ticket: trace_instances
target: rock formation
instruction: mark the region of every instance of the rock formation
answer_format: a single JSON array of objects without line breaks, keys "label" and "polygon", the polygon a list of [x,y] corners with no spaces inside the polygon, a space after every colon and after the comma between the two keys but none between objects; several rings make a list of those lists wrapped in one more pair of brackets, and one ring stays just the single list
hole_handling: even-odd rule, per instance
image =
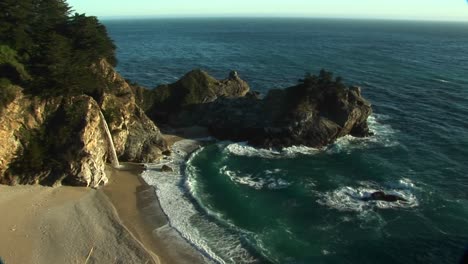
[{"label": "rock formation", "polygon": [[[94,98],[86,95],[74,96],[60,96],[44,98],[24,94],[19,86],[13,99],[2,108],[0,114],[0,137],[3,141],[0,145],[0,184],[39,184],[55,186],[62,184],[81,186],[96,187],[109,181],[105,172],[105,163],[115,161],[109,150],[109,139],[103,124],[107,122],[119,161],[149,162],[158,160],[167,147],[159,130],[136,103],[132,88],[128,84],[104,59],[100,64],[94,66],[97,74],[103,77],[105,86],[102,93]],[[100,112],[104,112],[105,120]]]},{"label": "rock formation", "polygon": [[149,116],[160,122],[165,122],[172,126],[188,126],[199,125],[207,127],[216,138],[238,141],[247,141],[252,145],[269,148],[278,148],[299,145],[314,147],[321,147],[331,143],[340,137],[347,135],[361,137],[370,136],[366,118],[373,112],[370,103],[362,97],[360,87],[346,87],[339,78],[334,79],[331,73],[322,70],[318,76],[309,75],[297,85],[289,88],[270,90],[263,100],[258,95],[249,91],[248,85],[240,79],[237,73],[231,73],[229,78],[221,82],[200,71],[191,71],[180,80],[173,84],[159,87],[153,92],[159,95],[158,99],[151,102],[152,106],[147,109]]},{"label": "rock formation", "polygon": [[144,110],[137,105],[134,90],[104,59],[99,64],[95,66],[97,74],[104,77],[107,86],[99,99],[100,105],[108,122],[118,156],[124,160],[134,162],[151,162],[157,160],[161,155],[163,151],[168,149],[160,131],[154,122],[146,116]]},{"label": "rock formation", "polygon": [[386,194],[385,192],[381,191],[376,191],[378,192],[374,192],[368,197],[362,198],[363,201],[381,201],[392,202],[396,202],[400,201],[407,202],[407,200],[399,196],[391,194]]},{"label": "rock formation", "polygon": [[[272,90],[262,99],[258,93],[251,92],[247,83],[233,70],[225,80],[217,80],[201,70],[193,70],[174,83],[149,90],[130,84],[119,75],[104,59],[92,66],[93,72],[101,79],[99,93],[92,96],[84,95],[39,97],[23,93],[21,87],[13,87],[7,99],[2,102],[0,113],[0,183],[13,184],[35,184],[56,185],[65,184],[96,187],[108,181],[105,171],[105,163],[114,161],[153,162],[170,153],[159,129],[147,114],[155,121],[178,127],[201,126],[208,128],[211,133],[218,138],[239,141],[247,141],[252,145],[270,148],[277,148],[295,145],[318,147],[324,146],[345,135],[364,137],[370,135],[366,120],[372,111],[371,105],[362,97],[360,87],[345,87],[339,78],[333,79],[330,73],[322,71],[319,76],[308,76],[297,85],[289,88]],[[106,123],[112,140],[108,137]]]},{"label": "rock formation", "polygon": [[147,112],[153,120],[168,121],[172,119],[178,119],[177,115],[179,110],[190,106],[214,102],[219,98],[235,98],[244,96],[248,93],[250,89],[247,83],[239,78],[236,72],[232,72],[227,79],[221,80],[217,80],[201,70],[197,69],[188,73],[178,81],[172,84],[159,86],[150,92],[146,92],[145,96],[142,100],[147,107]]}]

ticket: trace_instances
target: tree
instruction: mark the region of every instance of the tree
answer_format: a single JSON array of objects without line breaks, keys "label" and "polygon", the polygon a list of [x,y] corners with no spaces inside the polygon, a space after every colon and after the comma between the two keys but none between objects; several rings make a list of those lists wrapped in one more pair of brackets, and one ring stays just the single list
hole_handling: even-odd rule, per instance
[{"label": "tree", "polygon": [[84,14],[80,14],[76,13],[70,20],[68,24],[67,31],[68,36],[72,39],[74,47],[78,52],[74,55],[78,56],[76,59],[86,62],[92,61],[96,61],[101,58],[107,59],[110,64],[114,66],[116,65],[115,50],[116,48],[113,42],[108,36],[106,28],[101,24],[99,22],[97,18],[93,16],[89,17]]},{"label": "tree", "polygon": [[0,3],[0,44],[7,45],[18,51],[21,57],[31,51],[33,43],[31,36],[31,18],[34,16],[33,11],[33,5],[31,0],[2,0]]},{"label": "tree", "polygon": [[0,0],[0,44],[2,48],[1,53],[2,59],[0,77],[14,83],[20,83],[25,88],[25,92],[44,95],[71,94],[79,94],[84,93],[95,96],[101,89],[102,81],[95,75],[90,66],[103,58],[114,66],[117,62],[115,56],[115,45],[108,35],[105,27],[100,23],[96,17],[91,17],[81,14],[70,15],[71,9],[65,0]]},{"label": "tree", "polygon": [[17,52],[8,46],[4,45],[0,45],[0,78],[4,78],[9,80],[14,83],[18,84],[31,78],[25,69],[23,64],[18,61]]}]

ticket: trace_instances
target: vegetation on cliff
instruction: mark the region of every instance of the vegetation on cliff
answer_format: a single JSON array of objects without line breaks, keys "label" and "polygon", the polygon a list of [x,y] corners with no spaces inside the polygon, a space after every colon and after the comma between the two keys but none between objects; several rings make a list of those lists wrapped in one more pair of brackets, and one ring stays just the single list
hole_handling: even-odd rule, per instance
[{"label": "vegetation on cliff", "polygon": [[63,0],[1,0],[0,8],[0,79],[3,84],[0,89],[7,89],[9,83],[19,85],[24,88],[26,92],[44,96],[88,94],[94,96],[99,93],[103,82],[95,75],[90,66],[104,58],[113,65],[116,65],[115,46],[107,34],[106,29],[95,17],[72,13],[70,6]]},{"label": "vegetation on cliff", "polygon": [[[249,91],[248,85],[235,74],[231,74],[228,80],[230,84],[220,89],[219,84],[227,81],[218,81],[205,73],[201,75],[199,71],[190,72],[173,84],[162,86],[153,92],[161,94],[147,110],[147,114],[158,122],[165,122],[173,126],[188,126],[197,125],[207,127],[213,135],[221,139],[240,141],[247,141],[253,145],[270,148],[288,147],[294,145],[302,145],[314,147],[321,147],[331,143],[338,138],[347,135],[363,137],[370,135],[367,123],[367,117],[373,112],[370,103],[362,97],[360,87],[347,87],[340,77],[334,78],[331,72],[321,70],[318,75],[307,74],[297,85],[288,88],[270,90],[263,99]],[[214,96],[209,96],[213,91],[222,91]],[[175,97],[178,101],[171,99]]]},{"label": "vegetation on cliff", "polygon": [[[108,181],[105,172],[105,164],[109,159],[109,144],[112,144],[121,161],[143,162],[155,162],[167,148],[166,144],[159,130],[135,102],[135,90],[112,67],[116,65],[115,46],[107,34],[106,29],[95,17],[90,17],[83,14],[73,14],[65,0],[1,0],[0,5],[0,139],[0,184],[36,184],[55,185],[66,184],[96,187]],[[104,122],[108,125],[112,137],[110,141],[103,126]],[[105,115],[104,121],[101,112]]]}]

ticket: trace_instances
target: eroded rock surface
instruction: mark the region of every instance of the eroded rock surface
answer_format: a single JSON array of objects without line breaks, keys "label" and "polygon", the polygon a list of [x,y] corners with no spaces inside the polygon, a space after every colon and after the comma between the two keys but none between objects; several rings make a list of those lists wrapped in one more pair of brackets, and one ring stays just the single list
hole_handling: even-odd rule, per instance
[{"label": "eroded rock surface", "polygon": [[331,73],[322,70],[318,76],[309,75],[297,85],[284,89],[278,89],[270,90],[262,100],[255,92],[250,92],[247,85],[239,77],[237,73],[232,73],[227,81],[230,85],[222,86],[221,93],[215,94],[216,88],[221,82],[200,71],[191,71],[175,84],[159,87],[159,93],[167,96],[154,101],[152,107],[148,108],[149,115],[157,121],[165,122],[173,126],[189,126],[198,125],[207,127],[213,135],[219,138],[237,141],[247,141],[252,145],[269,148],[278,148],[299,145],[314,147],[321,147],[334,142],[337,138],[347,135],[362,137],[370,135],[367,123],[367,119],[372,112],[371,104],[363,97],[359,87],[347,87],[342,83],[341,78],[333,78]]},{"label": "eroded rock surface", "polygon": [[[106,135],[103,122],[107,122],[119,160],[137,162],[154,162],[162,157],[162,152],[167,151],[167,146],[158,128],[135,102],[135,97],[131,86],[103,59],[99,64],[94,66],[96,72],[103,80],[102,94],[93,97],[85,95],[73,96],[59,96],[44,98],[24,94],[19,86],[14,99],[2,108],[0,112],[0,164],[0,183],[9,184],[39,184],[55,186],[62,184],[81,186],[96,187],[109,181],[105,172],[105,164],[110,161],[110,141]],[[105,115],[102,119],[101,110]]]}]

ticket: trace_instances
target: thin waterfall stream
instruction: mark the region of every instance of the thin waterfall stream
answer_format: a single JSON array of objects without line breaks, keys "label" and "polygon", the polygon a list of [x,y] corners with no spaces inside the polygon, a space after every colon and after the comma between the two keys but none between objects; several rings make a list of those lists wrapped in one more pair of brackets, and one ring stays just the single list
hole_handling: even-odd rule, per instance
[{"label": "thin waterfall stream", "polygon": [[109,146],[110,156],[111,165],[115,168],[119,168],[120,166],[117,154],[115,148],[114,144],[108,125],[106,120],[102,112],[103,111],[100,111],[100,115],[103,122],[103,126],[106,132],[107,137]]}]

